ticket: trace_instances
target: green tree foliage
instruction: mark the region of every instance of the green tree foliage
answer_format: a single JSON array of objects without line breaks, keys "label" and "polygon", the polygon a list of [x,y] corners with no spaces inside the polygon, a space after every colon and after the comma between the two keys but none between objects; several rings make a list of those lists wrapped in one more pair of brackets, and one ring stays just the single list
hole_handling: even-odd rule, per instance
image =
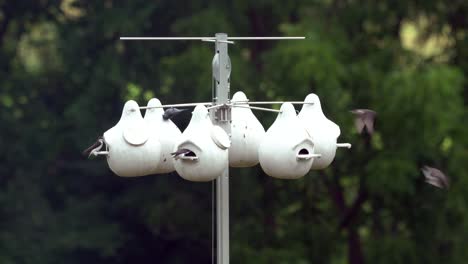
[{"label": "green tree foliage", "polygon": [[[466,162],[468,158],[468,89],[466,76],[468,72],[468,4],[464,1],[289,1],[283,2],[253,1],[136,1],[27,0],[0,2],[0,263],[210,263],[213,252],[213,184],[188,182],[173,174],[130,179],[113,176],[103,159],[86,160],[79,153],[118,120],[124,102],[131,98],[143,105],[153,96],[165,103],[209,101],[211,97],[211,74],[212,44],[203,42],[127,42],[118,40],[118,36],[205,36],[220,32],[239,36],[306,35],[305,41],[239,41],[229,47],[233,68],[231,90],[244,90],[250,98],[258,100],[301,100],[311,91],[319,95],[326,115],[342,127],[340,141],[354,144],[351,150],[339,150],[332,166],[323,171],[313,171],[298,181],[283,181],[267,177],[259,167],[231,171],[231,260],[235,263],[465,263],[468,258],[468,176]],[[378,111],[377,131],[371,140],[356,133],[349,109],[368,108]],[[419,169],[424,163],[440,168],[451,178],[451,188],[446,192],[425,184]],[[276,117],[270,113],[256,113],[267,129]],[[183,115],[179,121],[182,128],[188,124],[190,115]]]}]

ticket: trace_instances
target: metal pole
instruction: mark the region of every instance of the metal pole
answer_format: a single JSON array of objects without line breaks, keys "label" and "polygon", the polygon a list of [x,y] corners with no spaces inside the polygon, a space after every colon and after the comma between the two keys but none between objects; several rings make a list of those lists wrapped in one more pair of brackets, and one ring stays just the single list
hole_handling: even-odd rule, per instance
[{"label": "metal pole", "polygon": [[[216,192],[217,202],[216,206],[217,218],[217,264],[229,264],[229,164],[226,163],[225,171],[216,180]],[[223,33],[217,33],[215,37],[215,55],[213,59],[213,80],[214,84],[213,89],[213,105],[221,105],[229,103],[231,63],[228,54],[227,34]],[[211,111],[211,117],[214,124],[218,125],[224,129],[228,135],[230,135],[231,117],[231,107],[226,105],[221,107],[215,108]]]}]

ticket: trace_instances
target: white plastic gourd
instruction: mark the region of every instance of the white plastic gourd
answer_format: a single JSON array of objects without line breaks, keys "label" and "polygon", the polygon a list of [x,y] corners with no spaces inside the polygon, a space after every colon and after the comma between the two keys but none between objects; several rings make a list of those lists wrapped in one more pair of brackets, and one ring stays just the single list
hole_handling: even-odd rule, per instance
[{"label": "white plastic gourd", "polygon": [[229,137],[223,129],[218,126],[214,126],[211,121],[207,108],[201,104],[196,106],[192,114],[192,118],[188,126],[183,133],[179,141],[175,146],[174,151],[185,149],[190,150],[190,153],[181,155],[175,158],[174,165],[177,172],[182,178],[192,181],[209,181],[214,179],[221,175],[224,170],[228,168],[228,149],[230,145]]},{"label": "white plastic gourd", "polygon": [[310,137],[298,118],[295,111],[294,106],[290,103],[285,103],[281,106],[279,115],[266,133],[259,147],[259,158],[260,164],[265,173],[272,177],[284,179],[296,179],[301,177],[308,173],[314,161],[315,156],[314,151],[314,145]]},{"label": "white plastic gourd", "polygon": [[[175,171],[174,165],[174,161],[171,155],[173,151],[175,145],[179,139],[182,133],[179,129],[170,119],[166,120],[163,119],[164,109],[159,107],[157,108],[148,108],[145,113],[144,119],[148,125],[150,134],[150,137],[154,137],[160,142],[161,146],[161,153],[160,157],[159,164],[151,173],[158,174],[167,173]],[[156,98],[152,98],[146,106],[151,107],[161,106],[161,102]]]},{"label": "white plastic gourd", "polygon": [[322,155],[317,159],[315,160],[311,168],[315,170],[323,169],[329,166],[334,159],[337,147],[337,139],[340,134],[340,127],[331,121],[324,115],[319,98],[316,94],[310,93],[305,99],[304,103],[312,103],[310,104],[304,104],[298,116],[299,118],[305,126],[309,134],[310,134],[315,145],[315,153]]},{"label": "white plastic gourd", "polygon": [[229,150],[229,165],[232,167],[252,167],[259,163],[258,154],[258,147],[265,134],[265,129],[253,113],[247,102],[248,100],[246,96],[243,92],[239,91],[234,94],[231,101],[234,103],[239,102],[246,102],[236,104],[232,109],[231,136],[232,145]]},{"label": "white plastic gourd", "polygon": [[104,141],[108,148],[107,162],[110,168],[116,175],[124,177],[129,177],[149,175],[158,168],[161,150],[161,146],[158,139],[150,136],[149,129],[141,114],[138,104],[135,101],[131,100],[126,102],[123,109],[121,118],[117,124],[103,134]]}]

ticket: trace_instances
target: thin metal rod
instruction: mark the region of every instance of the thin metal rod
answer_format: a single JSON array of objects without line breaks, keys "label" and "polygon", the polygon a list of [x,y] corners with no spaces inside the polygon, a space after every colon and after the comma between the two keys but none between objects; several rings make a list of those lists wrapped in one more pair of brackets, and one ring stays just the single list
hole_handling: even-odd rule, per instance
[{"label": "thin metal rod", "polygon": [[176,107],[191,107],[196,106],[200,104],[207,105],[212,105],[212,102],[202,102],[200,103],[192,103],[174,104],[170,104],[158,106],[143,106],[139,108],[142,109],[146,109],[159,108]]},{"label": "thin metal rod", "polygon": [[[217,40],[215,37],[120,37],[120,40],[199,40],[206,41]],[[218,41],[227,43],[225,42],[228,40],[302,40],[306,38],[303,36],[295,36],[293,37],[229,37],[225,40],[219,40]]]},{"label": "thin metal rod", "polygon": [[234,41],[230,41],[226,40],[227,41],[212,39],[202,39],[202,41],[209,42],[218,42],[222,43],[235,44],[235,42]]},{"label": "thin metal rod", "polygon": [[255,105],[272,104],[282,104],[287,102],[293,104],[315,104],[312,102],[294,101],[237,101],[233,102],[230,102],[235,105],[238,104],[251,104]]},{"label": "thin metal rod", "polygon": [[306,38],[303,36],[295,36],[293,37],[228,37],[228,40],[301,40]]},{"label": "thin metal rod", "polygon": [[109,151],[97,151],[99,152],[94,152],[92,155],[96,156],[101,155],[107,155],[105,156],[109,155]]},{"label": "thin metal rod", "polygon": [[275,112],[280,113],[283,111],[279,110],[266,108],[261,107],[247,106],[237,105],[233,105],[233,107],[248,108],[256,110],[266,111],[271,112]]},{"label": "thin metal rod", "polygon": [[209,107],[207,107],[207,110],[215,109],[221,107],[225,105],[223,104],[218,104],[220,105],[216,105]]},{"label": "thin metal rod", "polygon": [[336,143],[337,147],[342,148],[347,148],[349,149],[353,146],[349,143],[337,143],[337,145]]},{"label": "thin metal rod", "polygon": [[213,37],[120,37],[120,40],[198,40],[213,39]]}]

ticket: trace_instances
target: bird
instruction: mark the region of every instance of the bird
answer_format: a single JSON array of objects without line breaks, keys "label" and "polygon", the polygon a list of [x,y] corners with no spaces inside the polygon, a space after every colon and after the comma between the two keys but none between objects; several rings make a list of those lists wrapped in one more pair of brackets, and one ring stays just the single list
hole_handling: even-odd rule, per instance
[{"label": "bird", "polygon": [[187,154],[191,152],[192,152],[192,151],[188,149],[182,148],[183,149],[179,149],[176,151],[171,153],[172,157],[177,160],[177,159],[181,158],[178,156]]},{"label": "bird", "polygon": [[97,152],[102,148],[104,144],[104,140],[102,136],[98,137],[97,141],[87,148],[82,152],[83,155],[88,157],[88,159],[91,155],[96,156],[97,156]]},{"label": "bird", "polygon": [[430,167],[426,165],[421,168],[422,173],[423,173],[425,178],[425,182],[432,185],[442,189],[448,189],[450,184],[448,178],[443,172],[436,168]]},{"label": "bird", "polygon": [[377,113],[375,111],[368,109],[356,109],[349,111],[352,113],[356,116],[355,119],[355,125],[358,132],[358,133],[362,134],[364,132],[364,128],[371,137],[374,132],[374,124]]},{"label": "bird", "polygon": [[166,120],[170,119],[184,111],[188,110],[186,109],[180,109],[172,107],[167,109],[166,109],[163,115],[163,119]]}]

